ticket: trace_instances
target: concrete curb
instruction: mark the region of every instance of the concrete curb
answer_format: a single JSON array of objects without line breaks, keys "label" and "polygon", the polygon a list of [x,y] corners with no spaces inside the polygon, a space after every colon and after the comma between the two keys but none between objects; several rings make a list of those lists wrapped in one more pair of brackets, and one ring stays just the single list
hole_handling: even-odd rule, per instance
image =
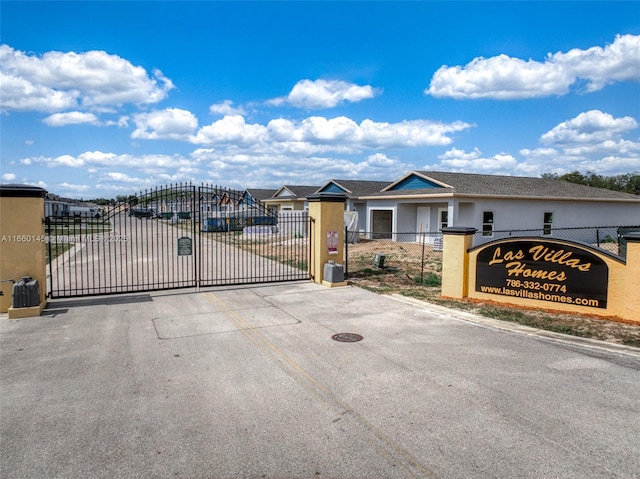
[{"label": "concrete curb", "polygon": [[628,355],[633,357],[640,358],[640,348],[587,338],[578,337],[517,324],[486,317],[465,311],[448,308],[417,299],[404,296],[397,294],[386,295],[398,301],[424,309],[435,315],[443,318],[469,322],[485,327],[538,337],[549,340],[571,344],[587,348],[596,349],[608,352]]}]

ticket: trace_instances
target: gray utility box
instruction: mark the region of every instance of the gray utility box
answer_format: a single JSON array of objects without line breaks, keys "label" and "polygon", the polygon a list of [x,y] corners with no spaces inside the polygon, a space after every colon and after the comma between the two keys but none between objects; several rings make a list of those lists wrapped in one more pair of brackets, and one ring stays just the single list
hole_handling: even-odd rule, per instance
[{"label": "gray utility box", "polygon": [[324,265],[324,281],[331,283],[339,283],[344,281],[343,265],[336,264],[334,261],[330,261]]},{"label": "gray utility box", "polygon": [[377,267],[381,269],[384,269],[385,265],[386,255],[381,253],[376,253],[374,257],[373,264]]},{"label": "gray utility box", "polygon": [[12,302],[13,308],[21,308],[38,306],[40,302],[40,296],[38,282],[30,277],[24,277],[13,285],[12,294]]}]

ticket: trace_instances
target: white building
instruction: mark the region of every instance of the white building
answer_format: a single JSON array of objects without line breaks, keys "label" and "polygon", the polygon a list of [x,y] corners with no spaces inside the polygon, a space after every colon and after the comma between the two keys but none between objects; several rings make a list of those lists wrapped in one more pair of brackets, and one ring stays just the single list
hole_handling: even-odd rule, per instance
[{"label": "white building", "polygon": [[446,226],[460,226],[475,227],[489,239],[493,238],[494,232],[512,230],[539,230],[539,234],[553,236],[556,229],[601,226],[640,226],[640,196],[603,189],[590,187],[552,179],[474,174],[412,171],[376,193],[372,193],[356,198],[359,205],[366,204],[365,231],[403,241],[412,239],[397,234],[408,232],[436,233]]}]

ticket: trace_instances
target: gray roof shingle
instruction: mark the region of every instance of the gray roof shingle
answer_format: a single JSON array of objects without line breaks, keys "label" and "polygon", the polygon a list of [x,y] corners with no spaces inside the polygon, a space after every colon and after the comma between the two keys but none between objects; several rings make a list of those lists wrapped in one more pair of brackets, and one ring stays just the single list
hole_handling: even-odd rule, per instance
[{"label": "gray roof shingle", "polygon": [[272,197],[278,190],[274,189],[257,189],[252,188],[245,190],[256,200],[261,201],[268,198]]},{"label": "gray roof shingle", "polygon": [[299,199],[304,198],[318,190],[321,187],[317,186],[295,185],[285,185],[282,187],[289,190],[295,197]]},{"label": "gray roof shingle", "polygon": [[414,172],[449,186],[441,188],[429,188],[410,190],[393,190],[366,196],[383,196],[387,197],[411,195],[439,195],[445,193],[457,195],[485,197],[517,197],[557,199],[605,200],[640,201],[640,196],[604,189],[591,187],[554,179],[526,177],[460,173],[423,171],[416,171]]},{"label": "gray roof shingle", "polygon": [[329,182],[332,182],[351,192],[352,197],[377,193],[392,183],[391,181],[379,181],[357,180],[345,180],[333,179]]}]

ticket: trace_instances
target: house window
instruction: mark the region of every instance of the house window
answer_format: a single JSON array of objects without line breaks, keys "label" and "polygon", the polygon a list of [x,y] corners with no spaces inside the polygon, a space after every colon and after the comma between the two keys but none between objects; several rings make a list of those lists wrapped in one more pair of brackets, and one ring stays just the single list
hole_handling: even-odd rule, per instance
[{"label": "house window", "polygon": [[543,222],[543,235],[551,235],[552,232],[553,214],[552,212],[546,212],[544,213]]},{"label": "house window", "polygon": [[446,209],[441,209],[439,213],[440,231],[443,227],[444,228],[448,227],[448,210]]},{"label": "house window", "polygon": [[493,236],[494,220],[494,213],[490,211],[486,212],[483,212],[483,221],[482,232],[483,236]]}]

